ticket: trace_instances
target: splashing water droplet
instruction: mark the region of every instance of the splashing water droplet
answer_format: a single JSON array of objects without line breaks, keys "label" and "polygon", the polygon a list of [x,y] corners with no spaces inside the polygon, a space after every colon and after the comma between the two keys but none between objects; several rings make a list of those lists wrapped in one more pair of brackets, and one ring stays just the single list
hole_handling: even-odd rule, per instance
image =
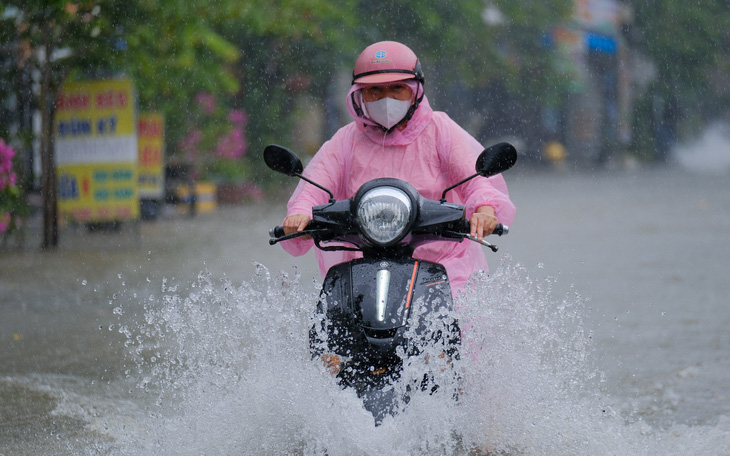
[{"label": "splashing water droplet", "polygon": [[[299,274],[272,276],[266,266],[257,264],[254,276],[237,286],[227,280],[213,280],[209,272],[200,275],[193,286],[181,287],[163,279],[162,295],[146,302],[144,319],[118,330],[128,337],[131,358],[137,365],[139,390],[151,395],[149,428],[159,446],[188,453],[253,454],[265,446],[271,454],[338,454],[336,448],[349,448],[344,454],[387,454],[397,447],[405,454],[464,454],[481,449],[512,454],[538,446],[550,454],[588,454],[594,449],[615,444],[622,432],[602,433],[609,415],[596,420],[594,412],[604,406],[587,387],[602,378],[590,364],[590,336],[582,327],[583,302],[575,295],[553,300],[550,283],[533,283],[523,267],[504,265],[493,274],[471,282],[459,302],[463,337],[461,359],[443,365],[437,351],[425,353],[430,356],[409,358],[403,372],[403,379],[423,379],[423,368],[440,381],[442,394],[414,395],[406,408],[375,429],[373,419],[353,390],[342,390],[323,365],[310,357],[308,339],[320,284],[301,286]],[[571,432],[594,437],[571,439]],[[446,391],[458,391],[458,403]],[[413,303],[414,312],[423,307],[418,301]],[[449,312],[444,309],[437,314],[448,318]],[[622,425],[620,417],[615,418],[615,426]],[[408,380],[395,387],[407,388]]]}]

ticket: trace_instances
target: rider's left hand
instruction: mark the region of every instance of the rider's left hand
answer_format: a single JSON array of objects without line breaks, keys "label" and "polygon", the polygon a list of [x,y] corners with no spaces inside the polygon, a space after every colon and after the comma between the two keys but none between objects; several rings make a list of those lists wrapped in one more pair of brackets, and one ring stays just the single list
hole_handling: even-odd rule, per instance
[{"label": "rider's left hand", "polygon": [[470,219],[470,235],[480,241],[482,241],[484,237],[490,235],[494,230],[499,222],[495,215],[494,207],[489,206],[479,206]]}]

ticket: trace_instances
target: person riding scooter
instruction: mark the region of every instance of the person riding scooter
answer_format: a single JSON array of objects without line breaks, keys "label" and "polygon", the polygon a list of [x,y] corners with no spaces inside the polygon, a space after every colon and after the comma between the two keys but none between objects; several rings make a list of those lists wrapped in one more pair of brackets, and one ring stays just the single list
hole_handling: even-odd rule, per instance
[{"label": "person riding scooter", "polygon": [[[410,183],[426,198],[439,199],[442,191],[472,175],[474,163],[483,148],[481,144],[443,112],[433,111],[424,92],[424,76],[419,59],[409,47],[395,41],[383,41],[368,46],[359,56],[354,66],[352,86],[346,98],[348,110],[354,121],[338,130],[319,150],[303,172],[304,176],[331,190],[337,200],[351,198],[363,183],[379,177],[397,178]],[[447,195],[448,202],[464,205],[471,229],[471,236],[479,240],[492,233],[498,223],[511,225],[515,212],[504,178],[500,174],[489,178],[478,177],[450,191]],[[412,257],[443,264],[447,270],[454,293],[462,289],[473,272],[487,270],[488,266],[482,248],[475,243],[459,243],[440,241],[418,247]],[[328,202],[328,194],[313,185],[301,180],[288,203],[287,215],[282,225],[286,234],[304,230],[312,217],[312,207]],[[322,251],[317,248],[316,255],[323,278],[331,266],[359,257],[361,252],[345,251]],[[314,245],[311,239],[302,237],[281,242],[284,249],[294,256],[304,255]]]}]

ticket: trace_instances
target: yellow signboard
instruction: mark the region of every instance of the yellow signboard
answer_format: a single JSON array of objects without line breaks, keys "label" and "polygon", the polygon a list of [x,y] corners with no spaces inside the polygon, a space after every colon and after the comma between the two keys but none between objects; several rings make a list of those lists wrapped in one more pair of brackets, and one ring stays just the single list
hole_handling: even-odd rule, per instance
[{"label": "yellow signboard", "polygon": [[63,208],[64,217],[77,221],[91,222],[106,221],[118,221],[138,218],[138,202],[136,190],[136,172],[133,166],[118,164],[96,164],[90,165],[81,164],[58,167],[59,209]]},{"label": "yellow signboard", "polygon": [[159,199],[164,196],[164,180],[163,167],[164,145],[164,118],[162,114],[156,113],[140,113],[138,121],[138,168],[139,194],[140,198]]},{"label": "yellow signboard", "polygon": [[55,154],[57,169],[59,215],[63,221],[73,220],[83,222],[119,221],[139,218],[139,204],[137,166],[137,140],[133,85],[129,79],[116,79],[72,82],[64,84],[57,100],[54,128],[56,149]]}]

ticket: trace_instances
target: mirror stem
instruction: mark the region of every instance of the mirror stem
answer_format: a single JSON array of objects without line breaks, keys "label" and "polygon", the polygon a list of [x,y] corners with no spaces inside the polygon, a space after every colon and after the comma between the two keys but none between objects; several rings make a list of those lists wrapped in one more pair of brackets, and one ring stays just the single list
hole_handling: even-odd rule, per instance
[{"label": "mirror stem", "polygon": [[318,184],[298,173],[294,173],[293,176],[297,177],[307,182],[324,191],[329,195],[330,199],[329,198],[329,203],[333,203],[336,202],[336,201],[332,192],[324,187]]},{"label": "mirror stem", "polygon": [[481,174],[477,173],[451,186],[444,190],[441,198],[440,203],[445,203],[446,201],[446,193],[451,190],[463,184],[480,175]]}]

